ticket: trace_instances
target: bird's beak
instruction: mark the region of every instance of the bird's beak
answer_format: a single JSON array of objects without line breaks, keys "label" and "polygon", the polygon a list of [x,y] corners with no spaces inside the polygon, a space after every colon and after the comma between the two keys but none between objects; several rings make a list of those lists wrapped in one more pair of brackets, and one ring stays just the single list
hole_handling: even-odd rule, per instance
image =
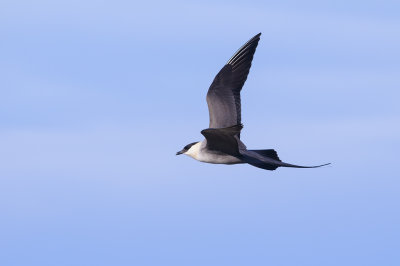
[{"label": "bird's beak", "polygon": [[179,155],[184,153],[184,150],[182,150],[178,152],[177,151],[176,155]]}]

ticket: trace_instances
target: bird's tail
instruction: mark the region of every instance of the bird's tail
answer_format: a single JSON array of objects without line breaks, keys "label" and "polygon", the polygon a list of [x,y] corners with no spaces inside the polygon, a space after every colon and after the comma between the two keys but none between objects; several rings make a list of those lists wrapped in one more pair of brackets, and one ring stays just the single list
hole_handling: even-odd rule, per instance
[{"label": "bird's tail", "polygon": [[330,163],[314,166],[303,166],[286,163],[281,161],[279,157],[278,156],[276,151],[272,149],[269,149],[265,150],[249,150],[243,153],[244,159],[247,163],[256,167],[268,170],[274,170],[279,167],[303,168],[315,168],[325,166],[330,164]]},{"label": "bird's tail", "polygon": [[328,165],[332,164],[331,163],[321,164],[323,165],[311,166],[302,166],[291,164],[286,163],[282,162],[280,163],[282,164],[278,166],[282,167],[286,167],[299,168],[316,168]]}]

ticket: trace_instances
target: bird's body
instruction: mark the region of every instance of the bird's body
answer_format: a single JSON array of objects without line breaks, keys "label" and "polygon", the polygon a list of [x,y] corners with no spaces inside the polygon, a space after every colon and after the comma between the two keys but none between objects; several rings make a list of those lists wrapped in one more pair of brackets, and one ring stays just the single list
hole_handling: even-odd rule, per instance
[{"label": "bird's body", "polygon": [[209,111],[210,123],[209,128],[201,131],[205,138],[202,142],[195,142],[187,145],[176,155],[185,154],[201,162],[217,164],[238,164],[247,163],[256,167],[268,170],[274,170],[278,167],[313,168],[318,166],[310,166],[312,167],[294,165],[285,163],[280,160],[275,150],[271,149],[263,150],[248,150],[240,139],[240,133],[242,128],[241,119],[241,107],[240,92],[247,78],[255,51],[259,41],[261,33],[259,33],[243,45],[231,58],[215,77],[207,93],[207,102]]},{"label": "bird's body", "polygon": [[207,163],[218,164],[235,164],[246,163],[240,159],[234,156],[229,155],[219,151],[213,150],[208,149],[207,145],[207,141],[205,138],[204,140],[193,145],[185,154],[199,161]]}]

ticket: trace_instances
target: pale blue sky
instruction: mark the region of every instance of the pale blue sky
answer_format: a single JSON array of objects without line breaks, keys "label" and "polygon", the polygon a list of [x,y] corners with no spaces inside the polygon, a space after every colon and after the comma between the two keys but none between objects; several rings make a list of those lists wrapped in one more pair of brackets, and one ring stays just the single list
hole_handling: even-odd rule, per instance
[{"label": "pale blue sky", "polygon": [[[127,1],[3,1],[0,8],[0,266],[22,265],[175,265],[306,265],[399,265],[400,227],[399,203],[400,93],[400,5],[398,1],[201,1],[150,1],[146,3]],[[244,127],[242,138],[249,148],[276,148],[281,159],[290,163],[308,165],[332,162],[331,166],[318,169],[281,169],[271,172],[244,165],[229,166],[204,164],[174,153],[188,143],[203,139],[199,131],[209,126],[205,94],[216,73],[240,46],[258,32],[262,34],[250,74],[242,93],[243,119]]]}]

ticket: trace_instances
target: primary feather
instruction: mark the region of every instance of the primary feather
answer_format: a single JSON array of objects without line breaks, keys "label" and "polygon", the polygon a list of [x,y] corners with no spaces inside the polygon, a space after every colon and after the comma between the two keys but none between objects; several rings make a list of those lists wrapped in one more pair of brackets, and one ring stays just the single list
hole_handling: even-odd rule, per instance
[{"label": "primary feather", "polygon": [[241,124],[241,105],[240,92],[247,78],[252,62],[255,51],[259,41],[261,33],[259,33],[247,42],[234,54],[223,68],[219,72],[214,79],[209,89],[206,97],[209,111],[210,122],[209,125],[210,128],[223,128]]}]

